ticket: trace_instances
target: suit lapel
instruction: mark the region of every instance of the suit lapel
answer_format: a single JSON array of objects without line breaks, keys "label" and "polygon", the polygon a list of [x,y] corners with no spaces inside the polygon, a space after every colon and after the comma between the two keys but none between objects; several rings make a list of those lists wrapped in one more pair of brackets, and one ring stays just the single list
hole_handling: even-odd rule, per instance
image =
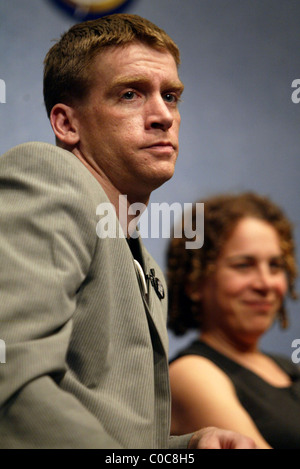
[{"label": "suit lapel", "polygon": [[[151,281],[151,270],[155,268],[154,262],[146,250],[139,237],[140,246],[143,258],[144,268],[146,276],[147,287],[148,293],[146,303],[144,300],[147,315],[148,315],[153,328],[153,334],[155,333],[158,337],[165,355],[168,356],[168,337],[166,325],[166,319],[162,301],[166,302],[166,297],[162,300],[159,296]],[[158,279],[162,282],[163,279]]]}]

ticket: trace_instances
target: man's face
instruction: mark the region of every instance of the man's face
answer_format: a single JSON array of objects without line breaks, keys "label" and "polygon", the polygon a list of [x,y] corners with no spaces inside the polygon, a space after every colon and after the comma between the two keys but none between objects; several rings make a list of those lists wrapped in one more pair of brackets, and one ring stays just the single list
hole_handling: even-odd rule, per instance
[{"label": "man's face", "polygon": [[94,82],[88,97],[75,111],[79,129],[79,142],[78,149],[81,155],[96,172],[102,181],[115,188],[121,193],[127,195],[130,202],[147,200],[153,190],[172,177],[178,153],[178,139],[180,120],[178,104],[184,86],[179,79],[175,60],[169,52],[156,50],[140,42],[136,42],[122,47],[112,46],[100,53],[96,58],[93,70]]}]

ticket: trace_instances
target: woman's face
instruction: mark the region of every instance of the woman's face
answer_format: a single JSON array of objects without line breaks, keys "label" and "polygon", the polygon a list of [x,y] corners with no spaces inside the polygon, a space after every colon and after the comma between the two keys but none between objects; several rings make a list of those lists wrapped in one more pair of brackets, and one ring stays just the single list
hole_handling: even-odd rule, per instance
[{"label": "woman's face", "polygon": [[231,236],[225,244],[216,264],[215,271],[208,279],[200,290],[201,299],[203,303],[204,319],[203,330],[220,330],[234,338],[242,338],[246,339],[257,338],[271,326],[280,308],[287,289],[287,281],[279,237],[275,229],[265,221],[248,217],[239,221]]}]

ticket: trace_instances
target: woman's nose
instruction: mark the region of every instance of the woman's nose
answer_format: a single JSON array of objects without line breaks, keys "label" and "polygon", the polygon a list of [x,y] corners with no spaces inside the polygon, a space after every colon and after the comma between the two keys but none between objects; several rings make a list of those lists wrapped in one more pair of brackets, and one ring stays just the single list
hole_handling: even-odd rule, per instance
[{"label": "woman's nose", "polygon": [[264,290],[268,290],[273,287],[275,278],[274,277],[274,276],[270,270],[267,266],[261,266],[257,268],[253,282],[254,287],[258,289]]}]

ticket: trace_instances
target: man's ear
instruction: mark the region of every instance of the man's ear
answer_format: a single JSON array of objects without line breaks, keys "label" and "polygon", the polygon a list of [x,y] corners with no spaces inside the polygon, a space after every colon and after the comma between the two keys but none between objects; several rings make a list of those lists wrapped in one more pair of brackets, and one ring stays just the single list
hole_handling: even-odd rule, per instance
[{"label": "man's ear", "polygon": [[57,103],[59,104],[54,105],[51,111],[50,115],[50,119],[51,125],[56,136],[59,141],[63,142],[67,146],[73,146],[77,144],[79,140],[79,136],[77,119],[75,117],[74,109],[71,107],[62,103]]}]

